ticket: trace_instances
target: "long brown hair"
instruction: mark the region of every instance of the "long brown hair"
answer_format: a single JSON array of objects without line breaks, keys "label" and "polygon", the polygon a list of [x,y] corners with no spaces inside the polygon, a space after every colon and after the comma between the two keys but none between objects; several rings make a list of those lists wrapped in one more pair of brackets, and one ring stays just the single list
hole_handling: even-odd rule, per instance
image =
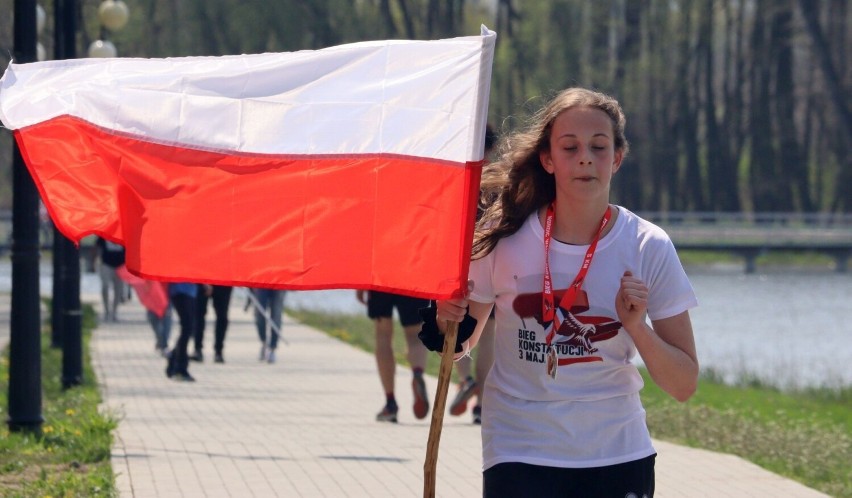
[{"label": "long brown hair", "polygon": [[480,205],[484,211],[475,228],[472,252],[473,259],[481,258],[492,251],[500,239],[511,235],[518,231],[530,214],[553,201],[556,194],[554,177],[546,171],[540,161],[540,152],[549,149],[551,129],[554,121],[562,112],[575,107],[590,107],[599,109],[607,114],[613,122],[614,148],[626,157],[629,147],[625,134],[626,118],[617,100],[605,94],[582,88],[568,88],[560,92],[545,106],[534,114],[525,128],[507,136],[500,142],[498,159],[485,167],[482,172]]}]

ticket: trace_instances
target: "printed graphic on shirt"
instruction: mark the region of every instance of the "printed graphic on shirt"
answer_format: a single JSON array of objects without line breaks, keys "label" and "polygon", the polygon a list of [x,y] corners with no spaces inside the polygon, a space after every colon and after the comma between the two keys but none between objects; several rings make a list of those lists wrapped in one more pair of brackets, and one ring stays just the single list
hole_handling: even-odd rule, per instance
[{"label": "printed graphic on shirt", "polygon": [[[557,353],[559,366],[603,360],[601,356],[595,354],[598,350],[594,343],[610,339],[616,336],[621,326],[621,322],[609,317],[584,314],[589,310],[588,296],[584,290],[579,290],[574,303],[569,310],[557,305],[561,323],[550,346],[548,346],[546,338],[554,323],[553,321],[543,322],[542,292],[519,294],[513,302],[513,309],[523,322],[518,335],[518,358],[528,362],[544,363],[551,348]],[[568,289],[559,289],[554,292],[554,303],[559,303]],[[530,317],[543,327],[543,331],[530,329]]]}]

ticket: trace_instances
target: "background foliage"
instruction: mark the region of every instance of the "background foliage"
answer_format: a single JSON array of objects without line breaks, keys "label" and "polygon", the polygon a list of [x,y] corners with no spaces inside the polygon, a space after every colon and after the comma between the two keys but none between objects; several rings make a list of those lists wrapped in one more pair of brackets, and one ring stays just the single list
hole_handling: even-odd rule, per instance
[{"label": "background foliage", "polygon": [[[538,0],[290,0],[127,0],[132,19],[125,29],[109,35],[123,57],[157,57],[230,54],[313,49],[355,41],[390,38],[428,39],[477,34],[482,23],[498,32],[489,118],[503,133],[521,124],[529,112],[555,91],[571,85],[591,86],[617,96],[626,108],[632,152],[615,182],[615,201],[642,211],[848,212],[850,208],[852,121],[849,93],[852,71],[847,63],[852,43],[849,36],[852,16],[847,0]],[[79,55],[99,33],[96,10],[100,0],[79,0]],[[11,205],[11,136],[0,132],[0,209]],[[12,53],[12,15],[0,15],[0,64],[5,67]],[[53,49],[52,3],[43,0],[49,19],[40,39],[50,55]],[[0,13],[12,13],[12,0],[0,0]]]}]

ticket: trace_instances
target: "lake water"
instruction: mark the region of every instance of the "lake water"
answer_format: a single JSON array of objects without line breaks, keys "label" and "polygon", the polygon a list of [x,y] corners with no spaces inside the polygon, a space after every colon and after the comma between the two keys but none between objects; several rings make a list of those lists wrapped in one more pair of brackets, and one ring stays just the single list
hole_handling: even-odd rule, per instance
[{"label": "lake water", "polygon": [[[823,386],[852,386],[852,274],[842,274],[830,271],[774,270],[744,275],[741,266],[731,265],[711,268],[691,268],[687,270],[699,299],[699,307],[691,311],[699,360],[702,370],[711,369],[730,382],[753,376],[777,386],[788,387]],[[287,293],[286,306],[340,313],[365,314],[365,308],[357,301],[353,290],[329,290],[325,291],[301,291]],[[98,296],[100,284],[96,274],[83,274],[80,293]],[[0,264],[0,291],[9,291],[11,287],[11,269],[7,260]],[[43,262],[40,285],[43,293],[49,292],[52,286],[50,265]],[[243,302],[238,291],[235,298]]]}]

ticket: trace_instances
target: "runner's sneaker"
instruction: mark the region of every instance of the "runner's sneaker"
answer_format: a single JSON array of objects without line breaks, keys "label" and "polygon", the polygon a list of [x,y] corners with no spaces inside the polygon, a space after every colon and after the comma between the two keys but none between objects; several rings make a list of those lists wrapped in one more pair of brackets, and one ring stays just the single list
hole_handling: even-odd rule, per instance
[{"label": "runner's sneaker", "polygon": [[473,423],[477,425],[481,425],[481,406],[476,405],[472,410],[473,414]]},{"label": "runner's sneaker", "polygon": [[415,375],[412,381],[412,387],[414,395],[414,402],[413,409],[415,417],[419,419],[423,419],[428,415],[429,409],[429,403],[427,391],[422,375]]},{"label": "runner's sneaker", "polygon": [[170,378],[173,380],[181,382],[195,382],[195,379],[187,372],[178,372],[173,374]]},{"label": "runner's sneaker", "polygon": [[381,422],[382,421],[388,422],[397,423],[397,419],[398,407],[395,405],[387,404],[380,413],[376,415],[376,420]]},{"label": "runner's sneaker", "polygon": [[458,416],[462,414],[466,411],[468,402],[475,392],[477,385],[472,377],[469,377],[460,384],[457,394],[450,405],[450,414],[454,416]]}]

